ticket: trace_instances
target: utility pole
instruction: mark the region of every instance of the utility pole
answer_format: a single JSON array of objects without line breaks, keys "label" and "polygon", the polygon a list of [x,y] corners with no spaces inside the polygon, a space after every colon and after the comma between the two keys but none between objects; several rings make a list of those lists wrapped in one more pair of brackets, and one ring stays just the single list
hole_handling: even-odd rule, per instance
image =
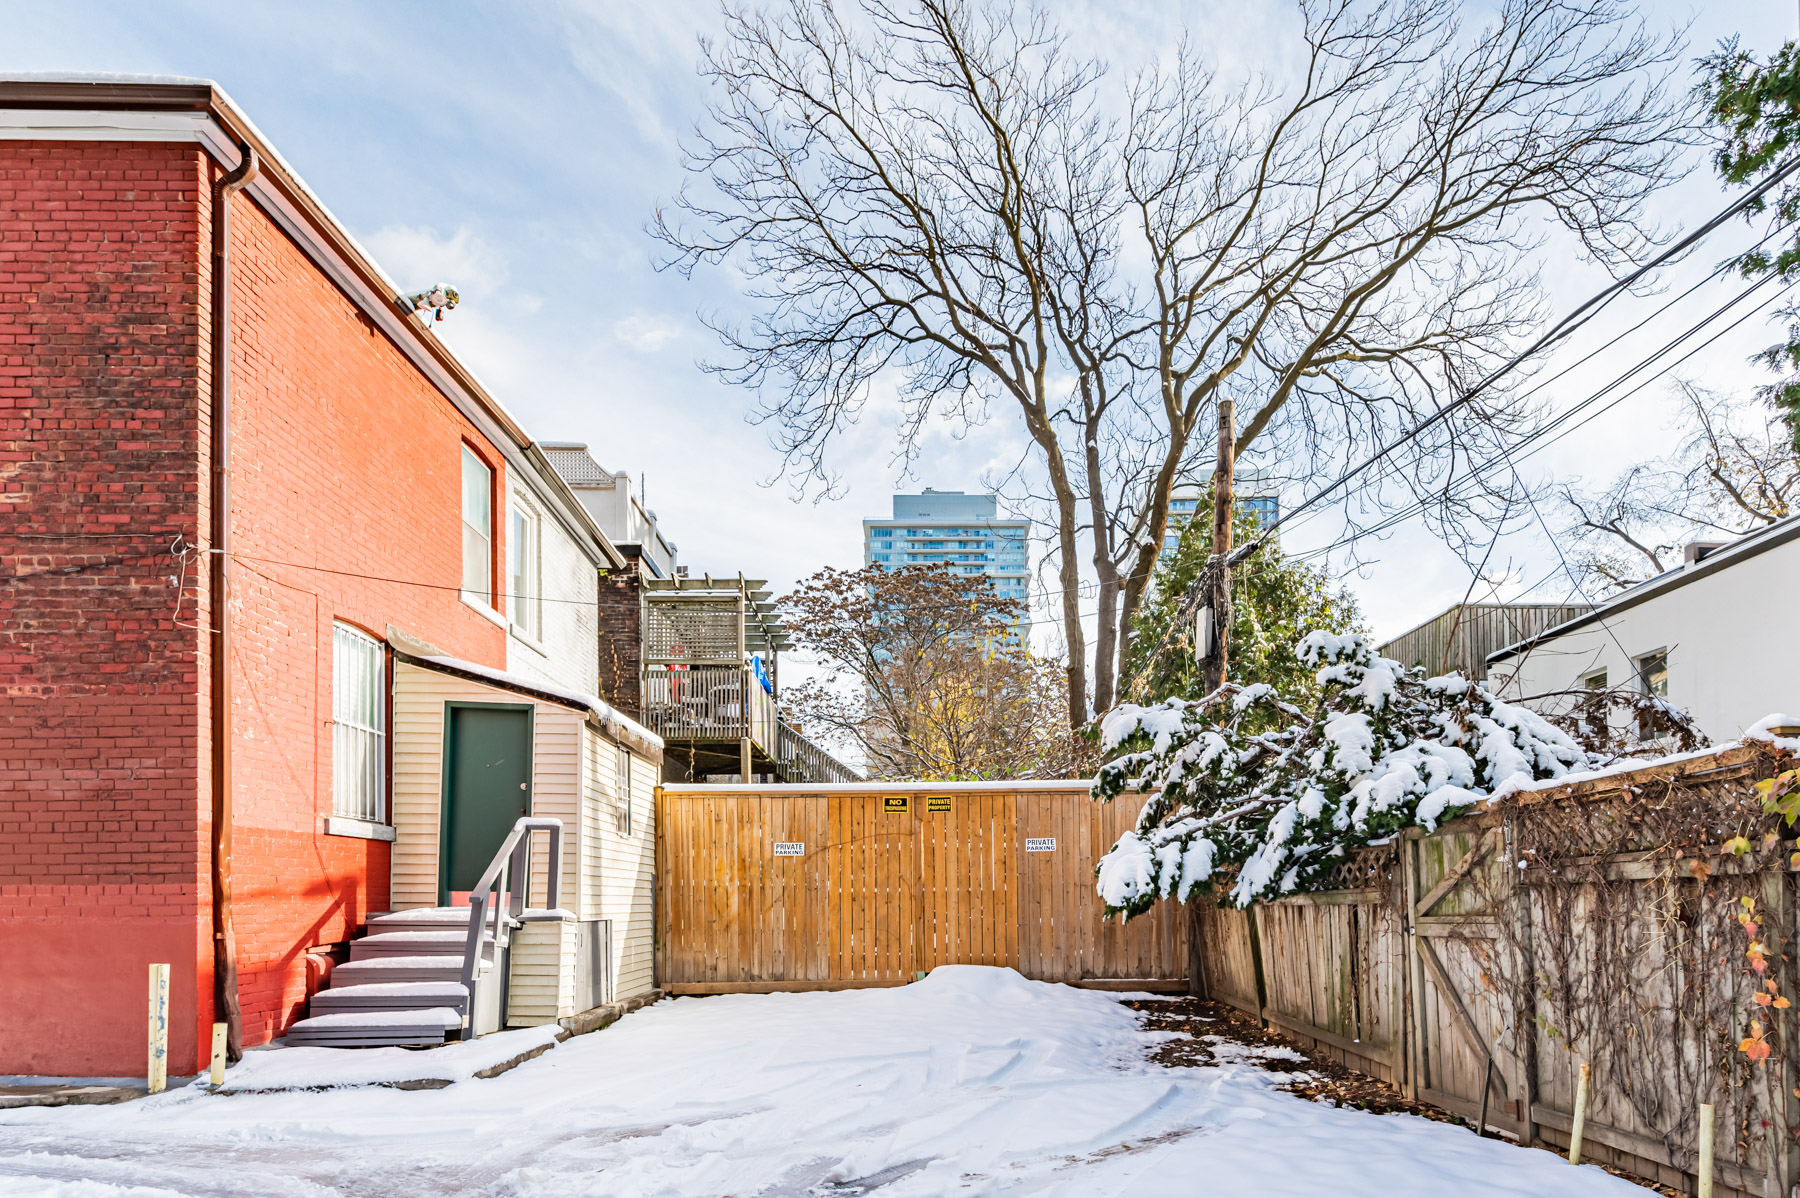
[{"label": "utility pole", "polygon": [[[1218,412],[1217,457],[1213,480],[1213,508],[1212,553],[1208,566],[1211,590],[1205,605],[1210,615],[1211,646],[1205,660],[1205,687],[1208,694],[1222,685],[1227,676],[1229,632],[1232,624],[1231,598],[1228,560],[1231,554],[1234,517],[1235,423],[1233,400],[1221,399]],[[1207,646],[1196,646],[1205,652]]]}]

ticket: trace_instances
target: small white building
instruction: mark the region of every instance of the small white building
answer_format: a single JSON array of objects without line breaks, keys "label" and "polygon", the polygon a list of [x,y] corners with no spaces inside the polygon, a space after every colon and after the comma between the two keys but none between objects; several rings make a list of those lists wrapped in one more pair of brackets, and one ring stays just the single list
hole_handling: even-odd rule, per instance
[{"label": "small white building", "polygon": [[1629,589],[1585,613],[1489,655],[1490,682],[1502,697],[1526,700],[1555,692],[1623,686],[1663,698],[1689,713],[1714,743],[1730,740],[1770,712],[1800,710],[1800,621],[1795,618],[1800,590],[1800,517],[1791,517],[1728,543],[1689,545],[1684,564]]}]

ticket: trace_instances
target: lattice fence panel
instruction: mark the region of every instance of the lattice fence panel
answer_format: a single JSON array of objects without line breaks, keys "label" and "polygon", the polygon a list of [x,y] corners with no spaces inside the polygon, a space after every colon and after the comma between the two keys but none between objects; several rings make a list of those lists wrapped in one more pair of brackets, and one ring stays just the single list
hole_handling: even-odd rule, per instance
[{"label": "lattice fence panel", "polygon": [[706,602],[685,601],[677,603],[649,603],[646,618],[646,658],[655,661],[673,661],[715,659],[735,660],[738,653],[738,615],[736,602]]}]

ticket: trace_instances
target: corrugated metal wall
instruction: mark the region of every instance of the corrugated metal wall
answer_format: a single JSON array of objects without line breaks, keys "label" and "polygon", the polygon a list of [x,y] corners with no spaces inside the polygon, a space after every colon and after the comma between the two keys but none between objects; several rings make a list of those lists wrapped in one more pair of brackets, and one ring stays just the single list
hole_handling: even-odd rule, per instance
[{"label": "corrugated metal wall", "polygon": [[1537,633],[1591,611],[1590,605],[1544,604],[1464,604],[1453,607],[1437,617],[1380,646],[1379,652],[1408,666],[1422,666],[1432,675],[1455,671],[1475,680],[1487,679],[1486,659],[1490,654]]}]

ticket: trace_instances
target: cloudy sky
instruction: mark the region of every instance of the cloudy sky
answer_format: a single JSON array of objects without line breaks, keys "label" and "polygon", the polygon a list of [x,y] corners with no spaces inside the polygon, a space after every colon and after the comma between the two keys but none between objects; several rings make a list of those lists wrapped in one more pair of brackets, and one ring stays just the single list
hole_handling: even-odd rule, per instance
[{"label": "cloudy sky", "polygon": [[[442,336],[541,440],[584,440],[604,467],[645,476],[649,501],[694,571],[745,572],[785,585],[823,564],[858,565],[861,517],[884,514],[893,489],[975,488],[984,472],[1016,462],[1021,439],[1004,420],[961,440],[937,432],[909,478],[891,462],[892,431],[875,414],[847,438],[836,464],[848,483],[841,497],[819,500],[771,479],[777,465],[763,432],[745,424],[750,399],[697,368],[715,346],[696,316],[745,311],[728,274],[660,272],[644,223],[682,181],[678,142],[702,114],[707,91],[696,73],[697,39],[719,27],[718,5],[707,0],[544,0],[528,4],[182,2],[126,5],[106,0],[11,6],[0,46],[0,71],[106,71],[203,76],[218,81],[402,287],[446,281],[460,288],[463,305],[439,327]],[[1279,75],[1292,45],[1292,5],[1268,0],[1051,2],[1050,9],[1089,49],[1123,71],[1170,46],[1185,27],[1228,76],[1258,68]],[[1378,634],[1393,635],[1463,596],[1471,577],[1454,556],[1412,528],[1371,549],[1372,562],[1350,577]],[[1532,471],[1598,478],[1660,447],[1671,409],[1659,385],[1635,395],[1534,461]],[[1693,54],[1730,35],[1761,51],[1795,34],[1796,0],[1720,0],[1700,6],[1654,0],[1642,12],[1659,26],[1686,25]],[[1727,295],[1715,288],[1558,383],[1552,401],[1572,402],[1620,372],[1640,351]],[[1743,358],[1773,338],[1761,320],[1750,320],[1698,352],[1682,369],[1714,385],[1743,387],[1756,377]],[[1703,167],[1662,201],[1655,216],[1669,227],[1700,222],[1725,200]],[[1504,542],[1492,570],[1529,585],[1554,565],[1553,550],[1531,529]],[[1559,307],[1570,307],[1602,282],[1599,272],[1556,254],[1546,273]],[[1296,549],[1330,539],[1327,517],[1288,533]],[[1609,314],[1581,353],[1649,309]],[[1699,277],[1729,248],[1724,243],[1670,282]],[[1562,602],[1567,589],[1540,588],[1531,598]]]}]

